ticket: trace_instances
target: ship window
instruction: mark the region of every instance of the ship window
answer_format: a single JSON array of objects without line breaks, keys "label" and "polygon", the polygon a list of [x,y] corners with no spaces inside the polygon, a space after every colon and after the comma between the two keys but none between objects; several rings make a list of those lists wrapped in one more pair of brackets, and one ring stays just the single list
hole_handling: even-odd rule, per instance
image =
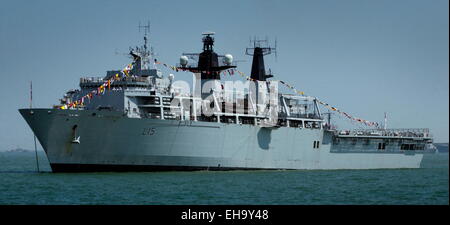
[{"label": "ship window", "polygon": [[319,148],[319,141],[313,141],[313,148]]},{"label": "ship window", "polygon": [[401,146],[401,150],[415,150],[415,145],[413,144],[402,144]]}]

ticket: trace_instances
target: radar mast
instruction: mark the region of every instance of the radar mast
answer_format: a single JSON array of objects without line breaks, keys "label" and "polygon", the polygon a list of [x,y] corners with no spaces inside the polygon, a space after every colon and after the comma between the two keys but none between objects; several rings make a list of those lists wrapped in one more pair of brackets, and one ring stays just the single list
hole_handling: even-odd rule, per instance
[{"label": "radar mast", "polygon": [[136,74],[140,74],[139,71],[144,70],[148,70],[150,66],[151,59],[154,57],[153,52],[153,48],[148,49],[148,36],[150,32],[150,23],[148,20],[146,25],[141,25],[141,23],[138,24],[139,32],[140,32],[142,28],[144,32],[144,45],[140,47],[136,46],[135,48],[130,48],[130,52],[129,54],[133,57],[134,63],[133,69],[135,73]]},{"label": "radar mast", "polygon": [[273,77],[270,70],[269,69],[269,74],[266,74],[264,60],[264,56],[273,53],[277,54],[276,53],[276,40],[275,43],[275,47],[273,48],[269,47],[267,38],[264,40],[260,40],[255,38],[249,42],[253,43],[253,48],[246,48],[246,54],[254,57],[253,58],[251,73],[251,77],[253,80],[266,81],[267,78],[269,78]]},{"label": "radar mast", "polygon": [[[202,40],[203,44],[203,52],[199,53],[183,53],[184,60],[183,58],[184,63],[180,63],[178,69],[186,70],[190,71],[194,73],[201,73],[201,79],[204,80],[214,79],[215,80],[220,80],[220,75],[221,71],[237,67],[232,64],[232,55],[227,56],[219,55],[213,50],[214,40],[214,32],[204,32]],[[187,59],[190,58],[198,62],[195,64],[188,64]]]}]

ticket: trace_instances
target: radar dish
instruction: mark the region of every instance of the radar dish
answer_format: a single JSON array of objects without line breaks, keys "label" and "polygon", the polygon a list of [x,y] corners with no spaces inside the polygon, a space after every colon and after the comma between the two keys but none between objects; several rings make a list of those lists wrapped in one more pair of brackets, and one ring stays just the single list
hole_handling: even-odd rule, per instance
[{"label": "radar dish", "polygon": [[214,35],[215,33],[216,32],[206,31],[208,32],[203,32],[202,35]]}]

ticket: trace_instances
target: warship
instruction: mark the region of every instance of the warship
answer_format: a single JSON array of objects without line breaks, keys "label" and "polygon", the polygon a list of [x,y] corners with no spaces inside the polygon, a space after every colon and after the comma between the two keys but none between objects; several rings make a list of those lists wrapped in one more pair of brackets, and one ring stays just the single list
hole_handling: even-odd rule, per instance
[{"label": "warship", "polygon": [[[391,129],[381,128],[354,130],[337,130],[324,118],[326,113],[321,113],[317,98],[300,94],[284,94],[278,92],[278,81],[272,80],[273,74],[265,71],[264,56],[277,50],[254,40],[252,48],[246,48],[246,53],[253,57],[250,77],[244,82],[227,83],[221,80],[221,74],[235,70],[237,66],[231,54],[219,55],[214,51],[214,32],[202,33],[203,49],[201,53],[184,53],[175,67],[158,61],[149,47],[148,33],[145,32],[143,46],[131,48],[129,54],[133,61],[125,69],[108,71],[104,77],[84,77],[80,79],[80,89],[68,91],[58,105],[48,108],[24,108],[19,110],[44,149],[53,172],[143,171],[243,170],[285,170],[419,168],[424,154],[434,152],[432,136],[428,129]],[[192,75],[192,91],[179,86],[173,74],[164,74],[159,67],[164,66]]]}]

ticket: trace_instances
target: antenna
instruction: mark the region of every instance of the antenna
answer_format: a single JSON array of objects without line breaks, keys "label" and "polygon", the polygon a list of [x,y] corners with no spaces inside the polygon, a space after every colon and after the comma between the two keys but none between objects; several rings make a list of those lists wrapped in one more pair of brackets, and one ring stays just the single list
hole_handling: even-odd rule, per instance
[{"label": "antenna", "polygon": [[[33,132],[34,139],[35,155],[37,170],[37,172],[40,172],[38,158],[37,149],[36,136]],[[32,89],[32,81],[30,81],[30,111],[32,114],[32,101],[33,97],[32,99],[33,94]]]},{"label": "antenna", "polygon": [[141,25],[141,22],[139,22],[139,27],[138,25],[139,31],[140,33],[141,31],[141,27],[144,31],[144,43],[145,41],[144,47],[146,51],[147,49],[147,40],[148,42],[147,37],[148,33],[150,33],[150,23],[148,20],[146,25]]},{"label": "antenna", "polygon": [[[146,70],[149,69],[150,64],[153,60],[155,56],[153,51],[153,47],[149,45],[149,40],[148,36],[150,33],[150,21],[147,21],[145,24],[139,23],[138,28],[140,33],[142,29],[144,33],[144,44],[142,47],[130,48],[130,53],[129,53],[133,58],[135,64],[135,68],[137,68],[132,72],[136,74],[141,74],[142,70]],[[156,65],[154,63],[152,68],[156,69]]]},{"label": "antenna", "polygon": [[256,48],[258,48],[262,49],[262,51],[263,55],[267,55],[273,53],[277,54],[276,53],[277,40],[276,42],[275,40],[275,46],[274,48],[270,47],[269,42],[266,36],[266,39],[257,39],[256,35],[252,41],[250,38],[250,45],[254,44],[253,45],[253,48],[246,48],[246,54],[251,56],[255,55],[250,51],[253,50]]},{"label": "antenna", "polygon": [[277,50],[276,52],[277,46],[277,37],[275,37],[275,48],[274,46],[275,50],[274,54],[275,52],[275,62],[277,62]]},{"label": "antenna", "polygon": [[30,81],[30,109],[32,109],[32,94],[33,96],[32,91],[32,81]]},{"label": "antenna", "polygon": [[121,52],[116,48],[114,52],[115,55],[129,56],[129,53],[123,53]]},{"label": "antenna", "polygon": [[253,59],[251,73],[251,78],[254,80],[262,81],[266,81],[267,78],[269,78],[273,77],[273,73],[272,75],[270,70],[268,75],[265,70],[264,60],[263,57],[272,53],[276,53],[276,48],[273,48],[269,46],[269,42],[267,36],[266,39],[259,39],[255,36],[253,40],[249,43],[254,45],[250,48],[246,48],[246,50],[245,54],[248,55],[253,56]]}]

